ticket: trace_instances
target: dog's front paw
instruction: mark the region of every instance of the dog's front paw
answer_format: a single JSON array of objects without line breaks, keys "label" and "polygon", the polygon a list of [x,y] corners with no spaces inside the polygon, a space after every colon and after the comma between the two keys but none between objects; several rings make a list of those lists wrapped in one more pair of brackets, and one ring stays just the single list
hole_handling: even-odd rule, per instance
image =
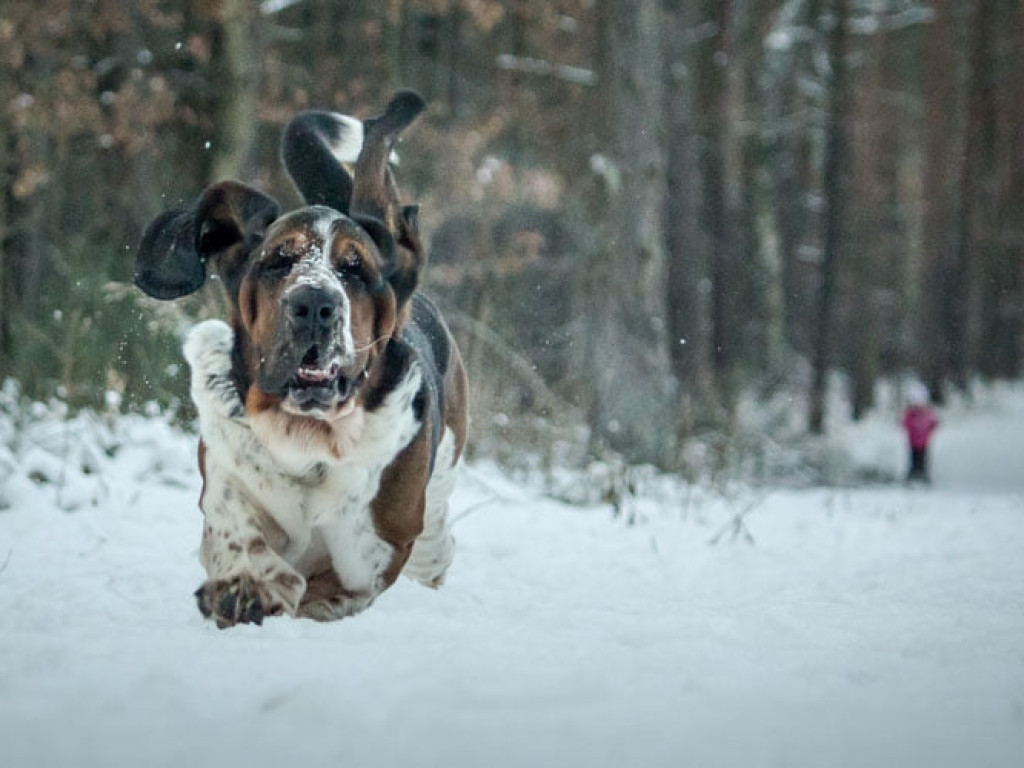
[{"label": "dog's front paw", "polygon": [[239,623],[249,623],[261,625],[264,617],[278,615],[285,612],[294,613],[304,587],[301,577],[283,572],[270,582],[262,582],[244,574],[228,579],[206,581],[195,593],[198,607],[203,616],[215,620],[218,627],[224,629]]}]

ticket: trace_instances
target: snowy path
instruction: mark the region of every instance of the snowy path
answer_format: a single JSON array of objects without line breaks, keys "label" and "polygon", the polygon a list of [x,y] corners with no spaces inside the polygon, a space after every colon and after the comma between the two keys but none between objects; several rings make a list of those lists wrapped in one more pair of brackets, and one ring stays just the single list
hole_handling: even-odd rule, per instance
[{"label": "snowy path", "polygon": [[937,434],[935,446],[935,476],[940,486],[980,493],[1002,492],[1024,494],[1024,402],[1015,400],[1001,403],[997,409],[982,403],[975,412],[967,413],[956,410],[948,416]]},{"label": "snowy path", "polygon": [[[602,510],[570,508],[540,497],[485,466],[470,467],[458,493],[458,555],[445,588],[435,593],[403,580],[360,617],[328,625],[279,619],[222,633],[199,620],[190,593],[202,576],[195,557],[199,528],[191,441],[145,421],[127,425],[128,447],[103,463],[90,488],[64,487],[63,500],[92,491],[100,503],[64,513],[54,487],[15,482],[6,491],[13,505],[0,518],[0,766],[282,766],[618,766],[997,767],[1024,765],[1024,490],[1002,461],[998,486],[972,493],[986,440],[967,420],[947,423],[941,480],[933,490],[784,491],[732,499],[662,492],[637,504],[642,523],[631,528]],[[1024,417],[992,416],[1006,430],[1001,450],[1024,456]],[[747,527],[755,542],[709,539],[748,503]]]}]

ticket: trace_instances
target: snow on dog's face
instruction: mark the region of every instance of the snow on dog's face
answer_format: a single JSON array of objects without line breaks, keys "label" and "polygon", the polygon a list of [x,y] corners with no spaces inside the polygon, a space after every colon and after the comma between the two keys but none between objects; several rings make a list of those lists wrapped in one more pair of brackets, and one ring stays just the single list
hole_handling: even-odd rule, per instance
[{"label": "snow on dog's face", "polygon": [[401,90],[380,116],[361,122],[332,112],[306,111],[290,120],[282,135],[281,158],[305,205],[283,216],[273,200],[254,188],[232,181],[212,185],[193,203],[160,215],[147,227],[137,255],[136,284],[154,298],[171,299],[199,290],[210,268],[222,282],[230,304],[229,323],[212,319],[193,327],[184,345],[200,424],[199,463],[203,481],[200,503],[205,519],[199,556],[208,576],[195,594],[200,612],[220,627],[262,622],[265,616],[286,613],[324,620],[344,617],[363,610],[404,571],[428,585],[438,586],[452,558],[445,510],[456,463],[465,445],[467,386],[459,352],[435,305],[414,293],[423,259],[414,206],[402,205],[388,163],[396,137],[426,106],[416,93]]},{"label": "snow on dog's face", "polygon": [[246,355],[252,390],[246,401],[264,407],[273,404],[290,414],[330,420],[350,414],[374,357],[395,331],[397,298],[383,272],[388,266],[376,243],[360,225],[341,213],[322,205],[296,211],[274,222],[239,283],[237,318],[240,329],[251,340]]},{"label": "snow on dog's face", "polygon": [[[364,380],[372,379],[374,359],[401,326],[424,259],[417,224],[417,206],[401,206],[388,162],[396,137],[425,108],[421,97],[405,90],[394,97],[383,114],[362,123],[361,138],[351,128],[358,121],[324,113],[304,113],[291,124],[285,136],[283,155],[290,173],[309,205],[279,218],[277,202],[252,187],[231,180],[211,185],[194,204],[161,214],[148,226],[139,248],[135,278],[137,285],[156,299],[173,299],[197,291],[205,282],[208,264],[218,274],[233,305],[231,323],[235,335],[232,364],[235,386],[250,416],[274,411],[309,422],[331,422],[349,415],[357,406]],[[349,175],[336,152],[357,150],[353,175]]]}]

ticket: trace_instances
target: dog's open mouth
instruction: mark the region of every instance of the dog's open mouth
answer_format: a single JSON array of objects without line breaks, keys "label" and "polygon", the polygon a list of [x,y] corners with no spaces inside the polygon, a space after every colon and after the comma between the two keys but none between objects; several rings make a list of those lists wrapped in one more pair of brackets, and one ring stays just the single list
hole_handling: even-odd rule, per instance
[{"label": "dog's open mouth", "polygon": [[325,413],[346,405],[351,399],[356,387],[356,381],[344,374],[341,362],[337,357],[324,358],[318,346],[314,345],[306,352],[299,365],[295,375],[288,387],[288,399],[297,411],[314,415],[318,411]]}]

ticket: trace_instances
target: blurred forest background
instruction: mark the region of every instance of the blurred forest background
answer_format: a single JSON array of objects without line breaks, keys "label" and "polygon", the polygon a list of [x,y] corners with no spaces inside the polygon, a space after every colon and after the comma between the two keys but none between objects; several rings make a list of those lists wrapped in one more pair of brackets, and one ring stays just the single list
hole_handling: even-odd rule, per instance
[{"label": "blurred forest background", "polygon": [[427,98],[430,109],[402,141],[398,177],[407,198],[420,202],[431,253],[425,288],[443,304],[471,370],[477,452],[527,445],[554,453],[614,451],[628,460],[679,469],[687,440],[703,433],[738,440],[737,408],[743,399],[797,403],[800,434],[826,431],[826,396],[843,395],[856,418],[872,407],[878,381],[917,375],[939,400],[979,378],[1019,378],[1024,346],[1024,0],[161,0],[0,0],[0,379],[14,378],[27,398],[59,397],[71,406],[137,408],[152,401],[187,414],[187,374],[178,349],[181,330],[193,319],[218,310],[215,291],[172,305],[146,300],[131,284],[135,246],[148,219],[221,178],[241,178],[289,205],[299,204],[277,161],[278,134],[289,117],[302,108],[329,108],[365,117],[382,108],[396,87],[413,87]]}]

